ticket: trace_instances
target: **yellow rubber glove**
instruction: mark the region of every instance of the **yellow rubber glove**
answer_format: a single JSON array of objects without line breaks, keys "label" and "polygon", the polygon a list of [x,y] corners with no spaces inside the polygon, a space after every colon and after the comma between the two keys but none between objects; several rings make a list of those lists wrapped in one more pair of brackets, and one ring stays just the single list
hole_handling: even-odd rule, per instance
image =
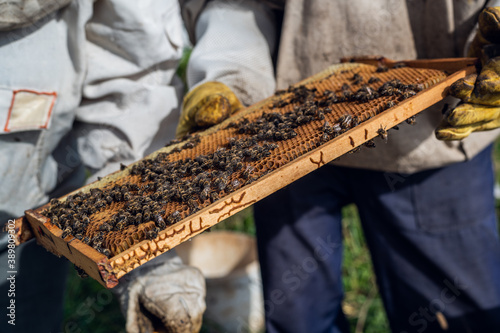
[{"label": "yellow rubber glove", "polygon": [[176,137],[181,138],[194,130],[212,126],[221,122],[242,108],[243,106],[231,89],[224,84],[219,82],[206,82],[189,91],[184,98],[181,116],[176,131]]},{"label": "yellow rubber glove", "polygon": [[485,46],[500,42],[500,7],[490,7],[482,11],[479,17],[479,29],[471,45],[468,55],[479,57],[484,65],[479,75],[473,74],[457,81],[450,88],[450,95],[462,99],[463,103],[447,113],[436,131],[436,137],[441,140],[462,140],[475,131],[491,130],[500,127],[500,56],[487,60],[486,55],[483,51]]}]

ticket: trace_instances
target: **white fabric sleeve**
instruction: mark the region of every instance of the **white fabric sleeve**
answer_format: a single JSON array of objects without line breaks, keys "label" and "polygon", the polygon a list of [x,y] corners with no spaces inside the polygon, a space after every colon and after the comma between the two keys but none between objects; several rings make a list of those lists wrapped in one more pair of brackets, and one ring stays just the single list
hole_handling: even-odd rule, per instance
[{"label": "white fabric sleeve", "polygon": [[500,0],[489,0],[487,3],[486,7],[493,7],[500,6]]},{"label": "white fabric sleeve", "polygon": [[77,111],[75,127],[78,143],[78,147],[85,165],[102,175],[117,170],[119,162],[128,163],[143,157],[156,134],[171,125],[169,138],[173,138],[178,115],[172,116],[172,112],[178,114],[179,96],[182,86],[173,82],[177,65],[183,51],[182,21],[177,0],[99,0],[94,5],[94,14],[86,27],[87,40],[85,40],[87,73],[83,86],[83,100]]},{"label": "white fabric sleeve", "polygon": [[213,1],[208,3],[197,21],[195,34],[196,38],[196,43],[191,55],[187,70],[187,82],[190,89],[199,84],[209,81],[218,81],[224,83],[232,89],[243,104],[250,105],[273,94],[275,89],[275,82],[272,58],[272,54],[276,46],[276,23],[271,11],[262,4],[255,1],[244,1],[235,2],[223,1]]}]

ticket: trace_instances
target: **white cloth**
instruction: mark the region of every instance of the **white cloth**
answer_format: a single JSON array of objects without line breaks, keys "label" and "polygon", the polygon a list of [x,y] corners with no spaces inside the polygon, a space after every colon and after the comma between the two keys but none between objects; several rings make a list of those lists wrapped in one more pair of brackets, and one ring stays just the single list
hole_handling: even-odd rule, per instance
[{"label": "white cloth", "polygon": [[[22,215],[25,209],[36,207],[48,201],[48,195],[82,162],[93,170],[116,171],[119,162],[129,163],[142,157],[162,127],[169,127],[171,139],[174,135],[173,127],[177,124],[179,97],[182,87],[173,77],[183,49],[182,28],[178,2],[174,0],[149,0],[145,1],[123,0],[75,0],[65,7],[44,16],[33,24],[24,28],[0,32],[0,123],[0,180],[2,188],[0,192],[0,215],[3,219]],[[36,125],[19,131],[5,132],[5,122],[11,108],[13,92],[19,90],[56,93],[57,97],[46,129],[41,129]],[[77,140],[78,152],[74,142],[68,141],[68,133]],[[53,155],[59,155],[58,162]]]},{"label": "white cloth", "polygon": [[276,47],[276,30],[272,13],[259,3],[244,0],[236,3],[225,1],[210,1],[200,16],[196,28],[196,47],[193,49],[187,69],[187,82],[190,89],[207,81],[216,81],[224,83],[234,91],[242,103],[247,106],[272,94],[275,89],[275,84],[273,66],[270,56]]},{"label": "white cloth", "polygon": [[42,18],[69,4],[71,0],[4,0],[0,2],[0,31],[10,30],[32,25]]}]

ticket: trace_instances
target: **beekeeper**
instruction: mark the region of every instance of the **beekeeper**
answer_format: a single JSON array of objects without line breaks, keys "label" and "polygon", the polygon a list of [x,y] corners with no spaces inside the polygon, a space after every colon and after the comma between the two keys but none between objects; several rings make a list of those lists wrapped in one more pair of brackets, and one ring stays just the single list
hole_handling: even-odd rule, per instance
[{"label": "beekeeper", "polygon": [[[377,138],[376,148],[345,156],[284,188],[255,205],[255,221],[264,288],[267,332],[348,332],[348,325],[341,307],[343,296],[341,273],[342,246],[341,208],[351,202],[357,205],[372,258],[378,285],[393,332],[492,332],[500,331],[500,250],[493,193],[492,143],[498,134],[498,130],[480,131],[498,127],[498,111],[495,93],[500,88],[498,59],[485,65],[481,76],[468,78],[454,92],[468,103],[442,116],[443,104],[424,111],[417,117],[415,126],[402,124],[399,131],[390,131],[388,144]],[[448,0],[428,1],[366,0],[332,1],[313,0],[223,1],[184,0],[181,5],[184,19],[194,43],[187,74],[190,91],[186,97],[177,134],[182,135],[194,128],[197,113],[220,114],[213,101],[234,94],[240,101],[231,103],[235,109],[258,101],[338,62],[341,57],[361,55],[380,55],[397,60],[420,58],[461,57],[468,41],[475,35],[479,14],[488,1]],[[484,13],[479,23],[481,29],[472,45],[472,55],[478,55],[485,45],[500,41],[498,7]]]},{"label": "beekeeper", "polygon": [[[182,25],[178,2],[174,0],[152,1],[103,1],[77,0],[19,1],[0,1],[0,185],[0,219],[2,226],[10,219],[23,215],[25,210],[43,205],[52,197],[60,196],[85,184],[85,166],[97,176],[117,170],[120,162],[127,164],[140,158],[156,146],[173,138],[178,116],[176,112],[182,87],[174,75],[183,50]],[[56,257],[32,241],[15,248],[15,266],[7,266],[7,235],[2,233],[0,255],[0,332],[61,332],[61,326],[67,261]],[[172,255],[163,255],[152,261],[142,272],[135,271],[120,283],[120,300],[127,316],[127,332],[152,332],[151,322],[140,310],[145,309],[160,319],[170,331],[190,332],[199,330],[204,309],[204,279],[198,270],[183,265],[179,258]],[[13,312],[6,307],[15,304],[14,316],[5,316]]]}]

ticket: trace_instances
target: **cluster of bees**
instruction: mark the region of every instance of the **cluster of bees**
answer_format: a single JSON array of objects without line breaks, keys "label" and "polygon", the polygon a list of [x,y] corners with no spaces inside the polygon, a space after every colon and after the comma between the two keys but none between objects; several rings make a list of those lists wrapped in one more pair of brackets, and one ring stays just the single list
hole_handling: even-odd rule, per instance
[{"label": "cluster of bees", "polygon": [[[358,117],[344,114],[332,124],[324,118],[332,112],[331,104],[345,102],[355,102],[364,103],[383,96],[395,96],[399,102],[416,94],[423,87],[416,85],[406,85],[397,80],[387,81],[378,88],[368,86],[380,81],[378,77],[370,77],[366,85],[361,75],[355,74],[350,78],[351,84],[344,84],[339,91],[326,90],[320,94],[316,88],[311,88],[301,85],[278,91],[276,95],[288,94],[271,105],[271,109],[279,109],[291,104],[290,111],[285,112],[267,111],[253,121],[245,118],[229,124],[225,129],[230,129],[236,134],[212,153],[171,162],[171,154],[195,147],[200,141],[199,135],[191,135],[183,139],[184,145],[158,154],[155,158],[143,160],[129,167],[122,165],[121,170],[126,169],[136,182],[102,188],[93,188],[87,193],[82,192],[68,196],[63,202],[56,199],[51,200],[50,207],[42,213],[63,231],[62,238],[73,236],[108,256],[114,255],[109,248],[111,233],[121,232],[132,227],[147,223],[153,222],[154,227],[147,229],[145,237],[149,239],[157,238],[158,232],[216,201],[223,196],[251,183],[270,171],[257,170],[258,162],[271,155],[272,151],[278,147],[277,142],[297,137],[296,129],[313,121],[325,121],[318,129],[320,135],[317,146],[322,144],[358,125],[361,121]],[[111,205],[115,205],[115,213],[90,234],[88,227],[93,215],[108,209]],[[175,203],[176,210],[167,214],[166,208],[169,203]],[[378,135],[387,140],[387,131],[382,128]],[[384,108],[392,107],[397,103],[390,100]],[[375,143],[371,140],[364,144],[368,147],[374,147]],[[169,144],[177,144],[182,141],[176,140]],[[357,90],[352,86],[360,86]]]},{"label": "cluster of bees", "polygon": [[132,193],[138,190],[140,186],[133,184],[117,185],[108,190],[104,190],[97,188],[92,188],[88,193],[80,192],[76,194],[68,196],[64,202],[54,198],[50,202],[50,207],[41,213],[50,218],[51,223],[63,230],[61,237],[65,238],[70,235],[92,246],[100,252],[108,256],[112,253],[104,245],[105,235],[105,231],[111,231],[107,228],[104,228],[94,235],[88,235],[87,229],[91,221],[90,216],[96,213],[114,202],[126,201],[132,197]]},{"label": "cluster of bees", "polygon": [[[383,96],[396,96],[398,101],[402,101],[415,95],[424,88],[422,85],[414,84],[404,84],[398,79],[387,81],[377,89],[375,89],[365,84],[364,84],[358,89],[354,91],[352,90],[352,86],[346,83],[341,86],[341,95],[331,90],[327,90],[323,93],[323,97],[330,103],[356,102],[363,103],[376,99]],[[362,81],[355,74],[352,79],[354,83],[359,85]],[[370,83],[378,82],[380,80],[376,77],[372,77],[367,81]],[[394,101],[390,101],[386,108],[394,107],[395,103]]]},{"label": "cluster of bees", "polygon": [[[331,113],[331,104],[350,102],[365,103],[384,96],[395,96],[397,101],[401,101],[416,95],[419,91],[423,90],[423,86],[418,84],[405,84],[397,79],[390,80],[384,83],[378,88],[374,88],[364,83],[364,78],[358,73],[356,73],[350,78],[351,84],[345,82],[341,87],[340,92],[330,90],[326,90],[319,96],[316,88],[308,88],[304,86],[292,87],[285,90],[278,91],[276,95],[291,94],[291,98],[279,100],[272,105],[275,108],[280,108],[290,104],[300,103],[291,114],[297,115],[300,117],[298,122],[292,122],[296,125],[318,119],[324,119],[324,114]],[[319,128],[321,130],[320,143],[324,143],[356,126],[360,123],[360,118],[346,114],[340,117],[337,122],[332,125],[327,121]],[[390,99],[378,112],[394,107],[396,105],[396,101]],[[388,134],[386,129],[382,128],[378,130],[379,136],[387,142]],[[372,76],[366,81],[369,84],[380,82],[380,78]],[[375,144],[373,140],[369,140],[363,145],[370,148],[374,148]],[[375,72],[385,72],[389,70],[386,66],[379,66]],[[415,124],[415,118],[414,116],[407,120],[407,124]],[[352,151],[353,152],[359,151],[359,147]],[[361,87],[355,90],[353,88],[361,85]],[[293,124],[287,127],[293,128]]]}]

